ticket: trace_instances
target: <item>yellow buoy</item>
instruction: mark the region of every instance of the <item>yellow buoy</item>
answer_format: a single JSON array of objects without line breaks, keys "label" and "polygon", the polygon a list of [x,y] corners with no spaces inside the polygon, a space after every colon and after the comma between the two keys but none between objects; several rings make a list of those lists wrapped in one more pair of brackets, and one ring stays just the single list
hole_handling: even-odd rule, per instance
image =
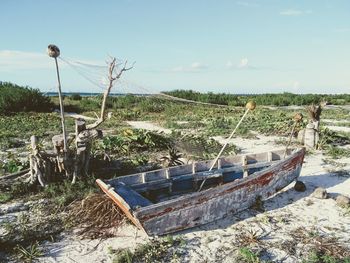
[{"label": "yellow buoy", "polygon": [[293,118],[296,122],[298,122],[302,120],[303,119],[303,115],[300,113],[296,113]]},{"label": "yellow buoy", "polygon": [[256,103],[254,101],[250,101],[246,104],[246,108],[250,110],[254,110],[256,107]]}]

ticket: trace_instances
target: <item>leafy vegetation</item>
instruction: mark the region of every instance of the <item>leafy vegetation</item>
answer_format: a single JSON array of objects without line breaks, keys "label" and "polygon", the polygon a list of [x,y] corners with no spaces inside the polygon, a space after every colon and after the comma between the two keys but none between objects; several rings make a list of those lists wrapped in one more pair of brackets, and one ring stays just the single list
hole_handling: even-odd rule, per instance
[{"label": "leafy vegetation", "polygon": [[27,87],[22,87],[11,83],[5,82],[0,82],[0,114],[4,114],[16,112],[27,112],[31,111],[40,112],[47,112],[51,110],[53,105],[52,104],[49,97],[43,95],[38,89],[34,89]]},{"label": "leafy vegetation", "polygon": [[[7,149],[17,145],[13,145],[12,141],[20,141],[22,147],[24,144],[23,140],[28,141],[31,135],[35,135],[41,138],[45,138],[53,135],[61,133],[60,118],[58,114],[52,113],[20,113],[10,116],[4,116],[0,115],[0,149]],[[69,131],[73,131],[74,127],[74,120],[71,118],[66,118],[66,124]]]},{"label": "leafy vegetation", "polygon": [[34,242],[36,243],[33,243],[29,246],[26,248],[20,245],[18,245],[16,246],[16,250],[18,254],[18,258],[24,262],[32,262],[39,257],[43,255],[43,254],[40,248],[39,247],[38,242]]},{"label": "leafy vegetation", "polygon": [[260,263],[261,261],[258,255],[250,250],[249,248],[244,247],[239,249],[239,252],[242,262],[251,263]]},{"label": "leafy vegetation", "polygon": [[302,263],[350,263],[350,257],[341,258],[335,257],[337,256],[328,255],[321,253],[317,251],[314,250],[309,253],[309,254],[306,258],[302,260]]},{"label": "leafy vegetation", "polygon": [[247,101],[247,98],[254,100],[258,105],[288,106],[291,105],[302,105],[317,104],[323,101],[327,101],[329,103],[337,105],[342,105],[350,103],[350,95],[348,94],[327,95],[317,94],[300,94],[286,93],[266,94],[252,95],[254,94],[246,95],[238,95],[221,93],[217,94],[210,92],[206,93],[202,93],[196,92],[192,90],[176,90],[174,91],[164,93],[177,97],[189,100],[198,101],[208,103],[224,105],[237,106],[244,106]]},{"label": "leafy vegetation", "polygon": [[171,140],[163,134],[140,129],[127,129],[120,131],[117,135],[104,137],[96,146],[96,151],[103,150],[106,154],[110,155],[112,154],[116,156],[124,155],[128,155],[132,153],[148,150],[148,151],[161,150],[168,149],[171,145]]},{"label": "leafy vegetation", "polygon": [[77,93],[73,93],[70,97],[71,100],[75,100],[80,101],[82,99],[81,95]]},{"label": "leafy vegetation", "polygon": [[331,145],[329,145],[326,150],[326,154],[330,156],[334,159],[344,158],[350,157],[350,149],[342,148]]},{"label": "leafy vegetation", "polygon": [[80,200],[90,194],[98,191],[96,186],[94,177],[90,176],[85,179],[80,180],[74,184],[71,184],[71,182],[66,180],[63,182],[52,184],[44,188],[41,194],[44,198],[49,198],[55,202],[58,206],[63,207],[68,205],[76,200]]},{"label": "leafy vegetation", "polygon": [[[177,141],[178,148],[185,153],[186,153],[187,157],[196,160],[211,159],[216,157],[217,153],[221,150],[222,146],[219,142],[211,138],[209,140],[207,136],[200,135],[190,134],[185,133],[185,134],[180,133],[175,136]],[[224,149],[223,155],[231,155],[239,152],[239,150],[234,144],[230,144]]]},{"label": "leafy vegetation", "polygon": [[14,173],[19,171],[23,169],[28,167],[28,163],[27,161],[25,162],[21,161],[20,159],[15,157],[12,153],[8,154],[6,160],[0,160],[0,176],[7,173]]},{"label": "leafy vegetation", "polygon": [[145,244],[139,245],[133,253],[128,249],[123,249],[115,251],[111,250],[110,252],[115,255],[113,259],[113,263],[134,263],[143,262],[147,263],[166,262],[171,262],[172,258],[177,256],[177,249],[184,245],[184,241],[181,237],[175,238],[172,236],[168,236],[164,238],[158,238],[151,241]]}]

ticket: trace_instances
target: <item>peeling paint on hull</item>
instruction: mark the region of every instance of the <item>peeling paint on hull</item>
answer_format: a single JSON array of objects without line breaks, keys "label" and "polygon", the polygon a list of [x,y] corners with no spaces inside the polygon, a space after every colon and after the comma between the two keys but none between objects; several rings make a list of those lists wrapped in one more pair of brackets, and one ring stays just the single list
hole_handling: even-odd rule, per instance
[{"label": "peeling paint on hull", "polygon": [[[250,207],[255,201],[257,197],[264,199],[268,198],[297,179],[300,174],[304,156],[306,150],[302,149],[287,158],[261,171],[255,173],[248,177],[224,184],[199,192],[194,192],[171,200],[132,210],[128,209],[127,217],[133,216],[132,221],[149,235],[162,235],[209,223],[222,218],[230,214],[242,211]],[[98,183],[103,190],[111,197],[111,195]],[[119,206],[123,205],[121,202],[117,202]],[[126,210],[124,205],[122,211]]]}]

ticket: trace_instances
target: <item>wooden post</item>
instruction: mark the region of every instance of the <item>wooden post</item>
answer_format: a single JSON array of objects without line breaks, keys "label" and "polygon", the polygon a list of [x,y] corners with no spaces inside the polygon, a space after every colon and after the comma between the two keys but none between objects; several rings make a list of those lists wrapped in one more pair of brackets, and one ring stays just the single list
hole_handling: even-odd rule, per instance
[{"label": "wooden post", "polygon": [[[249,111],[251,110],[251,111],[255,109],[256,107],[256,103],[253,101],[249,101],[246,105],[246,110],[244,114],[229,137],[217,156],[213,162],[209,170],[210,171],[214,168],[224,150],[228,144],[230,140],[238,128]],[[199,188],[198,192],[201,191],[201,190],[204,185],[206,181],[206,179],[204,179]],[[218,165],[218,170],[219,168],[219,163]]]},{"label": "wooden post", "polygon": [[244,114],[229,137],[226,141],[226,142],[217,156],[214,161],[212,165],[209,170],[210,172],[213,169],[217,162],[227,145],[228,145],[229,141],[232,137],[236,131],[247,114],[250,110],[254,110],[256,106],[255,102],[251,101],[246,104],[246,110]]},{"label": "wooden post", "polygon": [[288,150],[288,148],[291,142],[296,126],[301,120],[302,122],[303,116],[301,113],[296,113],[293,118],[294,120],[294,124],[292,128],[292,130],[290,134],[288,142],[286,146],[283,158],[285,158]]},{"label": "wooden post", "polygon": [[67,147],[67,141],[65,124],[64,111],[63,99],[62,98],[61,85],[58,65],[57,58],[60,54],[60,51],[58,47],[54,45],[49,45],[47,49],[47,52],[50,57],[54,58],[55,62],[57,78],[58,82],[58,93],[59,97],[60,109],[61,121],[63,138],[64,146],[64,158],[66,157]]}]

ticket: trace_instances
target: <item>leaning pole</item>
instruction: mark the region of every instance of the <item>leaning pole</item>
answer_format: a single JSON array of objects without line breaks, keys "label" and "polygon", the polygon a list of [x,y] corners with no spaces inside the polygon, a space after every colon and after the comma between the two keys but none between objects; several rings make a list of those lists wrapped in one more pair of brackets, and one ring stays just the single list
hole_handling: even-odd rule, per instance
[{"label": "leaning pole", "polygon": [[56,67],[57,78],[58,82],[58,91],[60,107],[61,122],[63,135],[63,139],[64,147],[63,146],[64,152],[64,159],[66,158],[67,148],[67,141],[65,124],[64,113],[64,108],[61,90],[61,85],[59,71],[57,59],[58,56],[59,58],[60,52],[59,48],[55,45],[52,45],[52,44],[48,46],[47,51],[47,52],[50,57],[54,58]]}]

